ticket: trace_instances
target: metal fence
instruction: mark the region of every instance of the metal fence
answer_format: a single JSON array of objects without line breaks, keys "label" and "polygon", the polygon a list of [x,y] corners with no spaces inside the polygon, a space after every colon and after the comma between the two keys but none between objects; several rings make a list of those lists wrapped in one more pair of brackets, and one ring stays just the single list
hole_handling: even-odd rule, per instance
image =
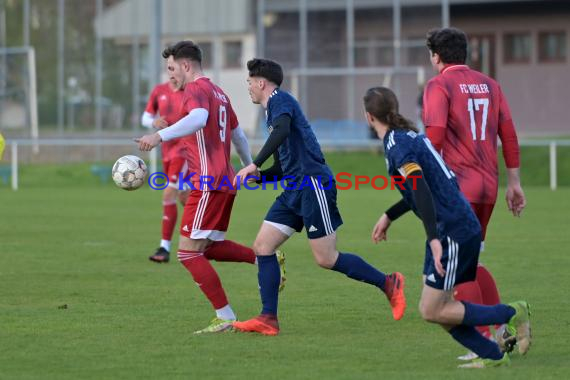
[{"label": "metal fence", "polygon": [[[73,146],[80,147],[94,147],[98,148],[105,147],[117,147],[134,149],[134,144],[132,140],[124,139],[21,139],[7,141],[6,146],[11,150],[10,168],[11,184],[12,190],[18,190],[19,154],[19,147],[69,147]],[[558,187],[558,166],[557,147],[570,147],[570,140],[521,140],[518,144],[522,147],[547,147],[549,150],[549,175],[550,189],[555,191]],[[382,146],[380,140],[376,140],[364,138],[339,140],[334,138],[320,140],[321,147],[325,150],[331,150],[348,149],[353,150],[378,149]],[[154,149],[143,157],[149,160],[149,168],[151,172],[156,172],[157,168],[157,150]],[[255,139],[250,141],[250,145],[255,149],[261,147],[264,142],[263,140]]]}]

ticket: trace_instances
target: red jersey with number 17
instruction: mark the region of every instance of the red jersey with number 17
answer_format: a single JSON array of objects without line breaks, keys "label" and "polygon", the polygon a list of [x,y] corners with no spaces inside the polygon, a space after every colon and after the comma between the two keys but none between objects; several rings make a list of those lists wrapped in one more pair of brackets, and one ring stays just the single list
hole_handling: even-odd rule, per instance
[{"label": "red jersey with number 17", "polygon": [[[145,111],[153,115],[159,115],[171,126],[187,114],[183,106],[184,90],[173,90],[170,86],[168,82],[155,86],[149,98]],[[174,140],[162,143],[162,157],[163,161],[169,161],[180,156],[181,150],[183,146],[181,139]]]},{"label": "red jersey with number 17", "polygon": [[461,190],[470,203],[494,204],[497,197],[498,186],[497,141],[500,123],[511,120],[511,114],[506,100],[498,83],[485,75],[464,65],[453,65],[445,68],[442,72],[427,83],[424,91],[423,110],[423,121],[427,128],[445,128],[445,139],[441,153],[446,163],[455,173]]},{"label": "red jersey with number 17", "polygon": [[[231,187],[235,174],[230,158],[232,130],[238,126],[238,121],[229,99],[222,89],[215,85],[205,76],[185,85],[184,96],[184,109],[189,114],[193,109],[202,108],[207,110],[209,114],[206,126],[194,134],[182,138],[185,144],[184,157],[187,161],[190,173],[197,173],[192,176],[192,183],[196,189],[207,191],[214,189],[225,192],[236,192]],[[201,178],[211,184],[209,186],[204,183],[200,185]],[[213,177],[212,183],[206,176]]]}]

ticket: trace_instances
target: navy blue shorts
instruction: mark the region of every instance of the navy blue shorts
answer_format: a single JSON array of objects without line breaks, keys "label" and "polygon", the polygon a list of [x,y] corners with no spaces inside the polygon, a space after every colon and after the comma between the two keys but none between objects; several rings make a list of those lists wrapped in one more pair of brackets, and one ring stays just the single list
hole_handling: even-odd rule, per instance
[{"label": "navy blue shorts", "polygon": [[315,178],[310,177],[312,182],[312,186],[305,186],[301,189],[295,190],[286,190],[278,196],[265,217],[265,221],[289,236],[295,232],[301,232],[302,228],[305,227],[309,239],[315,239],[330,235],[335,232],[338,227],[342,225],[342,219],[337,207],[336,199],[337,195],[336,182],[320,185]]},{"label": "navy blue shorts", "polygon": [[471,238],[461,243],[454,241],[451,237],[447,236],[441,240],[443,250],[442,261],[443,267],[446,271],[445,277],[441,277],[436,271],[431,249],[426,241],[426,250],[423,273],[426,277],[425,284],[433,288],[447,291],[451,290],[458,284],[475,280],[481,243],[481,235],[477,234]]}]

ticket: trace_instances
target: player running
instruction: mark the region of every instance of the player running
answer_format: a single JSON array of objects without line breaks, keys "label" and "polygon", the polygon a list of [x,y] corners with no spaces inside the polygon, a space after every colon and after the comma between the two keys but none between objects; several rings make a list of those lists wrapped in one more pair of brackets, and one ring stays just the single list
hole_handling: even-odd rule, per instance
[{"label": "player running", "polygon": [[[183,139],[176,139],[162,143],[162,153],[163,169],[169,180],[169,185],[163,190],[162,197],[163,210],[162,223],[162,237],[159,247],[153,255],[149,257],[150,260],[159,263],[165,263],[169,262],[172,235],[177,221],[177,197],[183,207],[188,197],[188,191],[178,190],[178,176],[187,170],[186,161],[182,155],[183,145]],[[184,89],[171,78],[168,82],[157,85],[152,91],[141,119],[142,125],[148,128],[162,129],[175,123],[187,114],[183,106]]]},{"label": "player running", "polygon": [[[201,68],[202,54],[200,48],[191,41],[182,41],[165,49],[162,54],[167,61],[167,68],[170,78],[184,87],[183,107],[188,114],[174,124],[155,133],[136,140],[141,150],[148,151],[163,141],[170,141],[177,138],[183,138],[184,144],[183,155],[188,165],[189,177],[184,179],[192,188],[185,206],[181,223],[178,259],[191,274],[195,282],[210,301],[216,312],[216,316],[206,328],[195,333],[221,332],[229,329],[236,316],[228,301],[220,280],[215,270],[208,260],[256,263],[256,257],[252,249],[225,239],[225,237],[236,192],[231,185],[235,175],[230,160],[231,141],[233,142],[243,164],[249,164],[252,160],[246,136],[239,124],[228,97],[221,88],[212,83],[203,73]],[[277,283],[284,283],[281,275]],[[280,264],[284,264],[281,257]]]},{"label": "player running", "polygon": [[480,356],[460,368],[482,368],[510,364],[508,353],[501,351],[497,343],[486,338],[476,330],[475,326],[506,323],[511,333],[517,337],[520,352],[525,355],[531,344],[529,305],[524,301],[488,306],[453,300],[453,286],[474,280],[476,274],[481,242],[481,226],[469,204],[458,188],[454,173],[450,170],[425,136],[417,134],[418,130],[398,112],[398,102],[393,92],[385,87],[369,88],[364,98],[367,122],[383,140],[388,171],[390,176],[401,175],[406,178],[403,189],[399,188],[403,198],[384,213],[373,228],[372,240],[377,243],[386,239],[387,232],[392,222],[411,209],[422,220],[427,237],[423,272],[425,279],[420,302],[420,312],[425,321],[439,324],[458,342]]},{"label": "player running", "polygon": [[[465,65],[467,53],[467,37],[461,30],[450,28],[431,30],[427,37],[427,43],[433,67],[439,74],[427,83],[424,94],[423,120],[426,127],[426,133],[437,151],[441,153],[446,163],[455,174],[461,190],[471,205],[482,227],[483,250],[487,228],[497,197],[498,188],[497,137],[501,138],[503,155],[507,169],[508,185],[505,198],[509,209],[515,217],[520,215],[526,204],[525,196],[520,184],[519,169],[519,147],[516,133],[507,101],[497,82],[481,73],[471,69]],[[478,265],[475,281],[469,281],[455,288],[455,299],[493,306],[501,302],[495,281],[489,271],[483,265]],[[508,337],[499,332],[496,339],[510,350],[515,343]],[[484,326],[479,329],[487,338],[492,336],[488,326]],[[465,360],[471,360],[474,356],[471,352],[459,358]]]},{"label": "player running", "polygon": [[[263,308],[259,316],[243,322],[234,322],[234,329],[245,332],[255,332],[267,335],[277,335],[279,331],[277,314],[278,302],[279,268],[275,250],[295,232],[299,232],[305,227],[314,258],[319,266],[342,273],[349,277],[378,287],[387,297],[390,302],[394,319],[399,320],[404,314],[406,304],[404,294],[404,276],[397,272],[387,276],[355,254],[339,252],[336,247],[336,229],[343,223],[336,204],[336,188],[330,168],[326,164],[318,142],[297,101],[288,93],[279,88],[283,80],[282,67],[275,62],[263,59],[253,59],[247,63],[249,92],[253,103],[261,104],[266,111],[270,135],[254,162],[239,171],[237,179],[244,181],[249,176],[276,178],[286,177],[290,179],[289,184],[306,184],[292,190],[285,190],[276,200],[268,212],[260,228],[253,247],[258,259],[258,277],[261,299]],[[267,170],[258,170],[273,153],[275,158],[274,166]]]}]

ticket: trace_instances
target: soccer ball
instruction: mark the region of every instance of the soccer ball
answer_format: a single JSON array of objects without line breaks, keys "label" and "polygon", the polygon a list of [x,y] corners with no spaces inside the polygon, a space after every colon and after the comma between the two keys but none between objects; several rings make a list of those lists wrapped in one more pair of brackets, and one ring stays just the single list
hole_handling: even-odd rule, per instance
[{"label": "soccer ball", "polygon": [[147,167],[144,161],[139,157],[132,155],[127,155],[118,159],[113,166],[112,171],[112,178],[116,185],[121,188],[128,191],[135,190],[142,186],[145,181],[147,174]]}]

